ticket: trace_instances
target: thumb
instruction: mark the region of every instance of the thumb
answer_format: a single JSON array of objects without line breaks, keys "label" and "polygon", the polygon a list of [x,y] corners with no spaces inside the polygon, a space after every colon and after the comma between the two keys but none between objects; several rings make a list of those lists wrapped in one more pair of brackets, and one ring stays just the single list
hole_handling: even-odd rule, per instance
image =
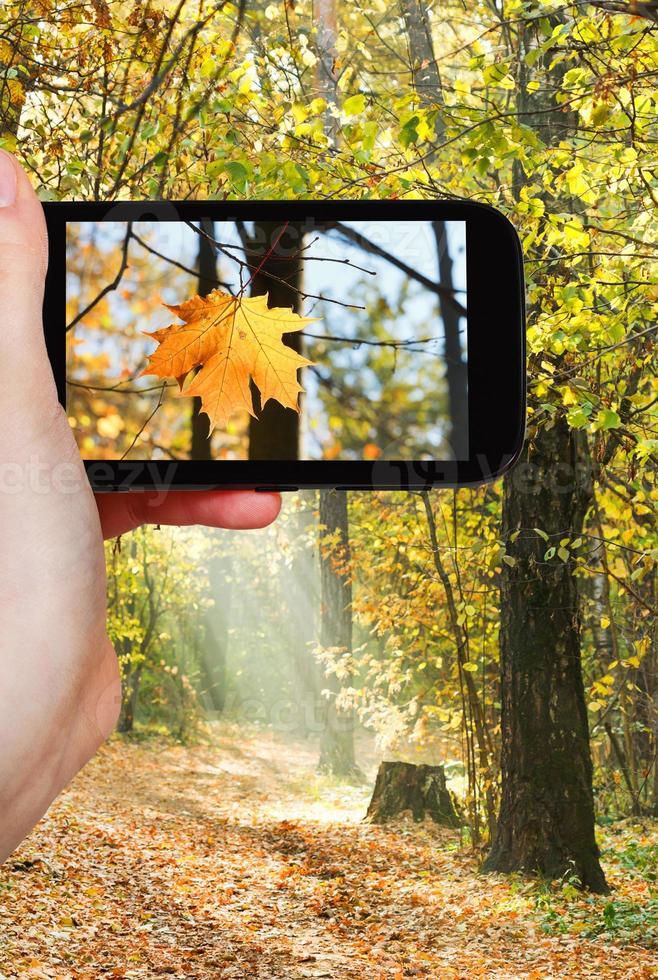
[{"label": "thumb", "polygon": [[5,426],[15,420],[18,429],[25,433],[25,423],[30,416],[38,417],[45,405],[56,401],[56,392],[43,334],[42,319],[43,290],[47,265],[47,236],[43,209],[26,175],[14,158],[4,150],[0,150],[0,409]]}]

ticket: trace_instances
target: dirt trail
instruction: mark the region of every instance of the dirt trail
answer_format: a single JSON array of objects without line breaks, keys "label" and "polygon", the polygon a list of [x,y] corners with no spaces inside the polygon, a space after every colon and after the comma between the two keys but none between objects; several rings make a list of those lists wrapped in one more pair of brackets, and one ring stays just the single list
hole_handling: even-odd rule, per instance
[{"label": "dirt trail", "polygon": [[271,735],[222,730],[216,745],[190,747],[112,742],[83,772],[0,874],[0,978],[141,978],[165,976],[202,978],[374,980],[420,977],[438,980],[485,978],[492,980],[613,977],[630,980],[658,977],[658,957],[654,952],[571,936],[546,937],[527,912],[523,891],[501,878],[477,876],[474,858],[461,849],[455,833],[403,825],[387,830],[362,824],[368,789],[345,789],[315,775],[316,750],[311,744],[289,746]]}]

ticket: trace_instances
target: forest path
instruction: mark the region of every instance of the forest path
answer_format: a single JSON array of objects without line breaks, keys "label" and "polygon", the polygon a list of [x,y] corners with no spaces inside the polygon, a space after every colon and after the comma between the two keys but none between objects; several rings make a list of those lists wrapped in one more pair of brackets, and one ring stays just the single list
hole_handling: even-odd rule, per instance
[{"label": "forest path", "polygon": [[362,824],[369,787],[349,789],[314,774],[318,750],[310,743],[287,744],[272,734],[221,727],[215,744],[189,747],[115,740],[101,750],[0,873],[0,978],[193,978],[377,980],[419,977],[433,980],[587,978],[635,980],[658,977],[657,952],[574,935],[546,936],[530,913],[529,885],[477,875],[477,863],[455,833],[403,824],[385,829]]}]

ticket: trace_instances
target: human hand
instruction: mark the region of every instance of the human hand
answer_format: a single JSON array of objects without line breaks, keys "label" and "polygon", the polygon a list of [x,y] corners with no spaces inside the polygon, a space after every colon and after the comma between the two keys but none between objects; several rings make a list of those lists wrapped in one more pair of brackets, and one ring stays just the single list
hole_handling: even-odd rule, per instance
[{"label": "human hand", "polygon": [[120,707],[120,685],[117,658],[106,634],[106,584],[103,540],[147,523],[253,528],[265,526],[277,517],[280,496],[246,491],[92,494],[64,409],[60,406],[44,340],[41,317],[48,244],[42,208],[25,174],[9,154],[0,152],[0,417],[0,614],[2,623],[0,669],[0,861],[6,857],[43,814],[53,799],[93,754],[114,727]]}]

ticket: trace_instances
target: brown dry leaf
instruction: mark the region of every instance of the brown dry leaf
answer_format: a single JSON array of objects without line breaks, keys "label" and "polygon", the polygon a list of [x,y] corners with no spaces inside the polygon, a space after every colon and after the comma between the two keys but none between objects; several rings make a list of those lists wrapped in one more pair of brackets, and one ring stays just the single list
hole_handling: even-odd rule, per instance
[{"label": "brown dry leaf", "polygon": [[[262,406],[270,399],[299,412],[298,395],[302,389],[297,378],[298,370],[311,362],[283,343],[282,335],[301,330],[315,318],[304,318],[287,308],[268,308],[268,294],[250,298],[234,297],[220,290],[214,290],[207,297],[195,296],[180,305],[163,304],[184,321],[147,334],[159,343],[142,375],[154,374],[162,378],[175,378],[179,383],[181,396],[200,396],[203,411],[209,416],[211,430],[217,426],[225,427],[231,415],[243,409],[255,416],[249,380],[254,382],[260,393]],[[190,372],[199,366],[199,371],[185,387],[185,381]]]}]

